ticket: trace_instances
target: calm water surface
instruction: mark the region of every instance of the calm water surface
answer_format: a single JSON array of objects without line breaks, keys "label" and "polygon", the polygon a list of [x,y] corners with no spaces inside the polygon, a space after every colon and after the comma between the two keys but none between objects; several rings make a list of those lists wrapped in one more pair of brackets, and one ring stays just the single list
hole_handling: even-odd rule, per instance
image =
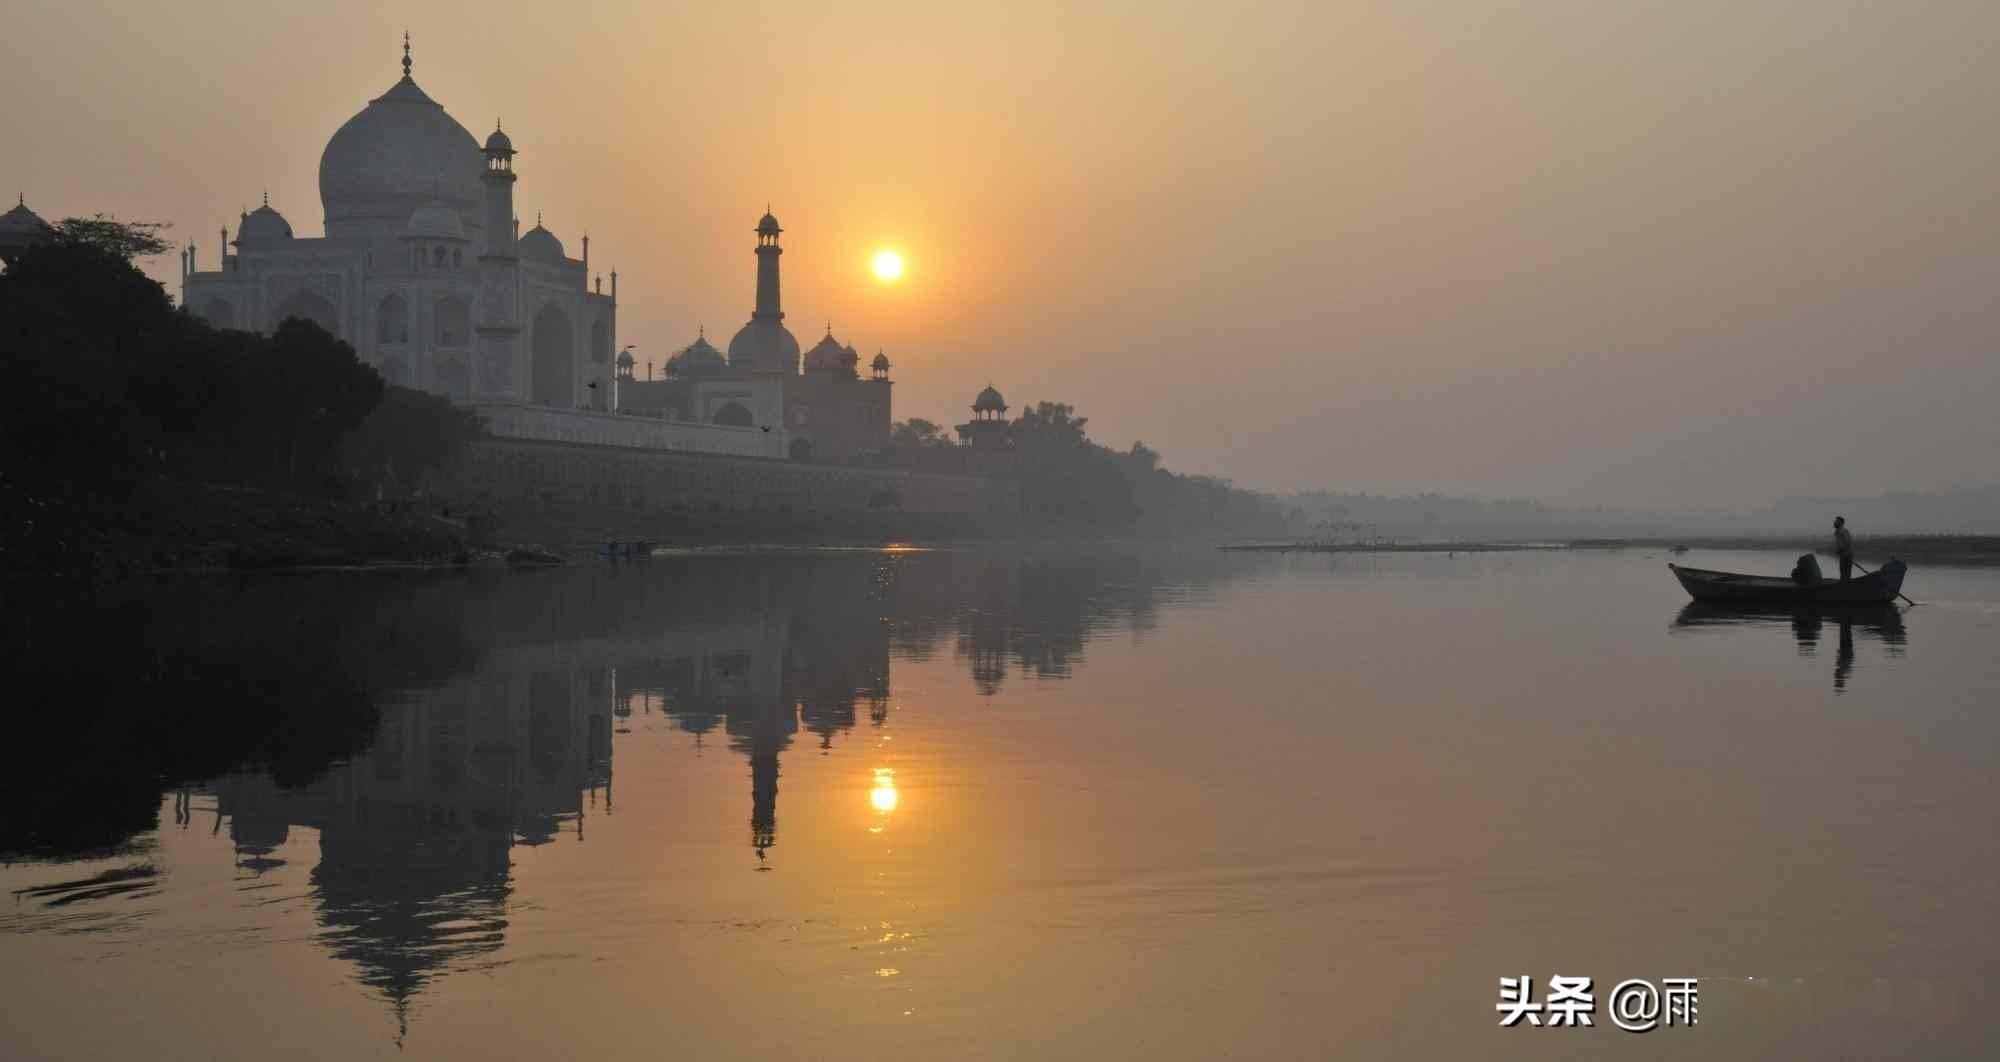
[{"label": "calm water surface", "polygon": [[[1925,606],[1847,621],[1691,611],[1659,555],[1643,552],[1325,557],[1095,550],[705,554],[548,571],[409,576],[314,575],[162,586],[111,606],[73,607],[12,631],[18,662],[57,688],[15,703],[0,875],[0,1020],[7,1058],[869,1058],[1775,1057],[1990,1056],[2000,902],[2000,570],[1913,569],[1906,589]],[[1593,976],[1601,1008],[1594,1029],[1496,1028],[1498,977]],[[1601,1004],[1619,980],[1700,977],[1699,1025],[1634,1036],[1610,1026]],[[1700,566],[1784,572],[1787,555],[1695,554]]]}]

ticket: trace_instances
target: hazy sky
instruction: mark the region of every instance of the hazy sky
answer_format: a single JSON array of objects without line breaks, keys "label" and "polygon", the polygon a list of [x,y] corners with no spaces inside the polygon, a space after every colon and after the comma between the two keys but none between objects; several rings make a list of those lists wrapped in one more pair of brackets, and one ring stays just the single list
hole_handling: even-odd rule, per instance
[{"label": "hazy sky", "polygon": [[[27,3],[11,5],[0,82],[0,183],[49,218],[95,211],[173,222],[213,269],[216,229],[265,191],[303,236],[321,232],[316,164],[333,130],[397,79],[401,31],[413,33],[417,81],[479,137],[501,116],[521,153],[516,204],[529,225],[538,209],[574,254],[587,227],[594,267],[621,271],[620,339],[656,363],[706,327],[723,341],[749,316],[754,284],[751,228],[768,200],[784,224],[787,323],[807,346],[829,318],[840,338],[896,361],[896,414],[955,423],[989,380],[1013,402],[1070,400],[1114,446],[1142,438],[1178,469],[1226,474],[1253,486],[1456,491],[1644,504],[1733,503],[1793,492],[1860,494],[2000,482],[2000,3],[1660,2],[1177,4],[705,3]],[[883,245],[902,249],[910,270],[899,286],[878,285],[866,262]]]}]

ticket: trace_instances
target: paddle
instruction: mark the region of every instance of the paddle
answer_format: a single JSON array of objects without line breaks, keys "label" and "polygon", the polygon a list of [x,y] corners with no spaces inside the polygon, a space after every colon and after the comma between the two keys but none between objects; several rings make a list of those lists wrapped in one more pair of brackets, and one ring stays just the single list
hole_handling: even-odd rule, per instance
[{"label": "paddle", "polygon": [[[1863,575],[1873,574],[1864,567],[1857,560],[1852,563],[1855,568],[1861,571]],[[1914,608],[1918,604],[1902,594],[1899,589],[1897,596]]]}]

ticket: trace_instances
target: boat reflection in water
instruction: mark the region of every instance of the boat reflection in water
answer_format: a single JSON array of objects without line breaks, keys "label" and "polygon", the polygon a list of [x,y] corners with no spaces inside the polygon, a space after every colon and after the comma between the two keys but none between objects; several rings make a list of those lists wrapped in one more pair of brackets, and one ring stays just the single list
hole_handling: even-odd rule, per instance
[{"label": "boat reflection in water", "polygon": [[1837,628],[1834,673],[1834,691],[1843,693],[1856,664],[1856,630],[1882,643],[1891,658],[1901,658],[1907,641],[1901,608],[1893,605],[1841,606],[1791,609],[1695,602],[1684,606],[1673,623],[1678,628],[1748,627],[1769,628],[1788,624],[1801,656],[1816,657],[1827,625]]}]

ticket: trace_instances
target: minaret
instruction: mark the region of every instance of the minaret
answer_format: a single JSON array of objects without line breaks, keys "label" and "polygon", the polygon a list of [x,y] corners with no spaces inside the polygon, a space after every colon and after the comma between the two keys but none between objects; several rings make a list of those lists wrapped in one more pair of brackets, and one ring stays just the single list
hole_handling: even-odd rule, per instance
[{"label": "minaret", "polygon": [[758,240],[755,252],[758,262],[757,298],[753,320],[783,321],[784,315],[781,309],[779,259],[783,252],[779,244],[779,236],[782,231],[776,218],[767,210],[756,228]]},{"label": "minaret", "polygon": [[515,227],[513,208],[513,186],[516,180],[511,161],[515,152],[497,120],[495,131],[487,140],[483,153],[487,161],[482,180],[485,190],[485,231],[490,234],[488,256],[498,254],[510,259],[516,257],[514,246],[494,246],[507,243],[504,236]]},{"label": "minaret", "polygon": [[518,227],[513,205],[513,188],[516,178],[511,163],[516,151],[497,122],[482,151],[487,163],[481,178],[484,187],[486,248],[479,260],[482,279],[476,328],[479,357],[475,390],[481,396],[497,398],[516,398],[524,386],[516,380],[519,340],[519,282],[518,239],[507,239]]}]

